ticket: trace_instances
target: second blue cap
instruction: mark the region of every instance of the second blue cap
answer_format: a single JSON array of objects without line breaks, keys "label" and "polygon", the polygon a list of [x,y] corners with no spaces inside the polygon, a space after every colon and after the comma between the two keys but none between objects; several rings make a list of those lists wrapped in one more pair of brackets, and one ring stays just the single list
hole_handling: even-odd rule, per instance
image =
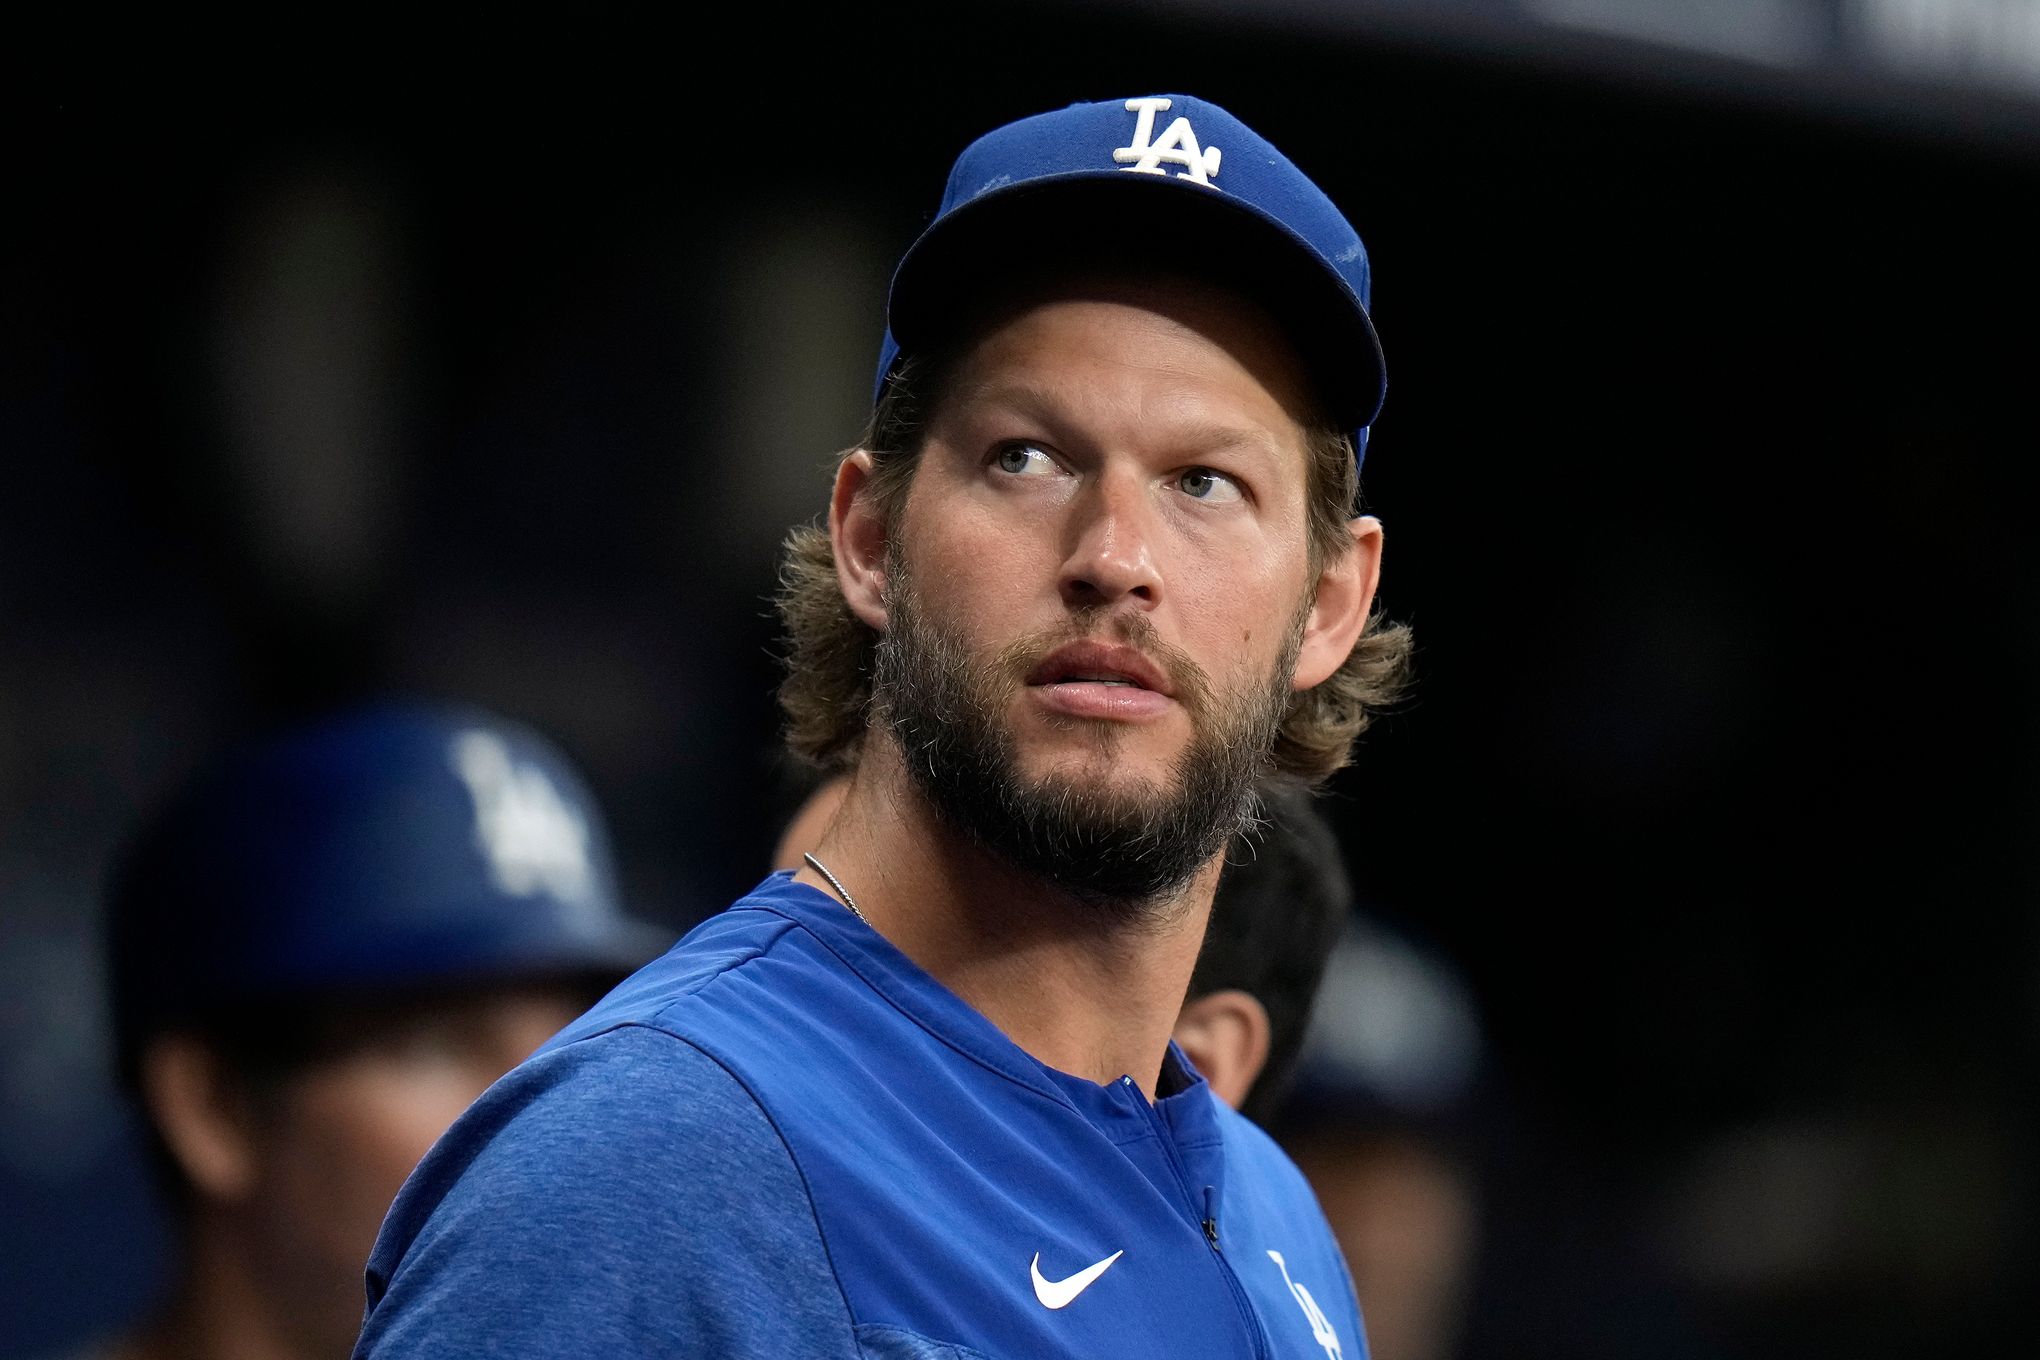
[{"label": "second blue cap", "polygon": [[672,935],[631,919],[620,909],[604,821],[580,778],[554,746],[527,728],[475,709],[386,703],[353,710],[247,748],[196,779],[139,835],[114,882],[108,913],[116,1023],[127,1036],[235,1003],[348,990],[435,987],[567,973],[622,975],[660,952]]}]

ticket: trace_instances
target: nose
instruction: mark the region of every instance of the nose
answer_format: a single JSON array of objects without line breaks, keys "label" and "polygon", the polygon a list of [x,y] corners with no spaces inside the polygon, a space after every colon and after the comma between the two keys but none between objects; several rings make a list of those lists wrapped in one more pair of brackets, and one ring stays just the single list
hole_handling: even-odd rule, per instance
[{"label": "nose", "polygon": [[1161,576],[1157,565],[1154,510],[1138,477],[1113,471],[1096,477],[1074,501],[1068,531],[1069,546],[1060,575],[1060,591],[1065,604],[1078,609],[1113,605],[1130,598],[1149,609],[1160,601]]}]

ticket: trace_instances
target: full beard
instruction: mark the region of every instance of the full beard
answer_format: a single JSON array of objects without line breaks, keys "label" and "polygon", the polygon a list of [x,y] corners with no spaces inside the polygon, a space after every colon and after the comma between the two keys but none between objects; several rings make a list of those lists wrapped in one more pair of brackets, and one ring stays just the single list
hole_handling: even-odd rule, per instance
[{"label": "full beard", "polygon": [[[1022,639],[991,658],[974,657],[963,640],[927,620],[904,562],[889,567],[888,626],[878,646],[873,687],[876,719],[894,739],[915,785],[944,823],[1012,866],[1125,923],[1138,920],[1177,895],[1233,834],[1255,820],[1257,786],[1271,768],[1270,754],[1287,707],[1308,604],[1294,618],[1277,664],[1266,678],[1220,694],[1187,655],[1161,641],[1143,616],[1115,615],[1110,631],[1115,640],[1138,648],[1163,669],[1192,723],[1192,738],[1173,762],[1167,787],[1145,780],[1129,788],[1066,774],[1027,778],[1005,716],[1038,659],[1067,641],[1096,635],[1096,614],[1073,614],[1066,626]],[[1114,722],[1065,719],[1094,738],[1101,767],[1115,756],[1123,730]]]}]

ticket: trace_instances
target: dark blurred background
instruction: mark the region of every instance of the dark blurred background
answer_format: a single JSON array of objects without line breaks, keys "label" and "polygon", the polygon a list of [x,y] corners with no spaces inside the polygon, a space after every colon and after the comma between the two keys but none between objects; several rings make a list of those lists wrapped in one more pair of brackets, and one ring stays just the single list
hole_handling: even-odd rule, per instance
[{"label": "dark blurred background", "polygon": [[56,89],[13,106],[0,234],[0,928],[0,1357],[29,1356],[128,1317],[156,1288],[164,1235],[106,1066],[96,901],[106,857],[133,818],[224,741],[334,701],[393,690],[472,699],[539,725],[583,763],[614,821],[637,910],[681,927],[758,879],[794,786],[776,747],[770,587],[783,528],[822,509],[829,458],[861,424],[890,262],[931,212],[953,153],[995,122],[1075,100],[1185,88],[1225,104],[1291,154],[1348,210],[1373,252],[1391,395],[1369,453],[1365,495],[1389,527],[1385,602],[1419,631],[1419,697],[1369,737],[1330,802],[1365,902],[1457,961],[1487,1034],[1486,1095],[1461,1133],[1479,1173],[1478,1257],[1457,1351],[1492,1358],[2031,1355],[2040,1242],[2033,1062],[2040,1033],[2040,557],[2032,550],[2040,221],[2040,7],[2029,0],[1209,0],[1176,6],[1027,4],[446,20],[393,11],[302,14],[285,26],[143,33],[120,71],[53,45]]}]

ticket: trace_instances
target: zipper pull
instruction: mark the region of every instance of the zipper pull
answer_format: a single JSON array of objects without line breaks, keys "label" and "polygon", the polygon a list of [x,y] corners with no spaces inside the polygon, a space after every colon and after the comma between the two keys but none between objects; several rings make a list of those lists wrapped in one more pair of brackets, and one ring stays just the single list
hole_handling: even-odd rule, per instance
[{"label": "zipper pull", "polygon": [[1203,1232],[1209,1244],[1214,1251],[1220,1251],[1215,1201],[1216,1197],[1214,1186],[1207,1185],[1204,1189],[1205,1213],[1202,1223]]}]

